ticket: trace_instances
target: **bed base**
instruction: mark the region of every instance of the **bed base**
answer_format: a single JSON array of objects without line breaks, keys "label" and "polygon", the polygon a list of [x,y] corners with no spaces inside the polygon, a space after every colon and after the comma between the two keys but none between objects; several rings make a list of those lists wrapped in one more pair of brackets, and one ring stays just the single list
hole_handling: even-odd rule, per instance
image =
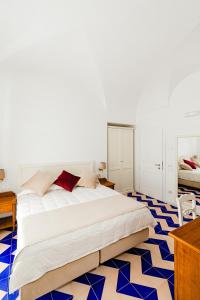
[{"label": "bed base", "polygon": [[43,295],[59,288],[65,285],[74,279],[98,267],[100,263],[102,263],[126,251],[147,239],[149,235],[149,230],[150,229],[146,228],[129,236],[118,241],[106,247],[101,250],[74,261],[54,270],[48,272],[39,279],[24,286],[20,290],[20,300],[34,300],[39,297]]},{"label": "bed base", "polygon": [[200,189],[200,182],[190,181],[191,180],[180,179],[179,177],[178,182],[178,184],[181,185],[193,188]]}]

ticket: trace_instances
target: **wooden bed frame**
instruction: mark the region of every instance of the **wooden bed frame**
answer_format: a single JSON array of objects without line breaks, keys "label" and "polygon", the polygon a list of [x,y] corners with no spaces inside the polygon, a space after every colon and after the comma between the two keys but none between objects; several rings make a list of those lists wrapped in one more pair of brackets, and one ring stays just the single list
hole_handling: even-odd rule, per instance
[{"label": "wooden bed frame", "polygon": [[68,283],[74,279],[98,267],[102,263],[126,251],[147,239],[149,235],[149,230],[150,229],[146,228],[129,236],[118,241],[106,247],[101,250],[88,255],[73,262],[67,264],[61,267],[51,271],[47,273],[37,280],[28,284],[24,286],[20,289],[20,300],[35,300],[35,299],[61,287]]},{"label": "wooden bed frame", "polygon": [[200,182],[197,182],[183,179],[179,178],[178,180],[178,184],[181,185],[194,188],[200,189]]},{"label": "wooden bed frame", "polygon": [[[117,256],[147,239],[149,235],[149,229],[145,228],[106,247],[96,252],[92,253],[88,255],[54,270],[50,271],[45,274],[40,278],[35,281],[28,284],[24,286],[20,289],[20,300],[34,300],[39,297],[59,288],[60,288],[74,279],[82,275],[87,272],[92,270],[98,267],[99,265],[107,260]],[[80,175],[83,170],[94,170],[94,163],[90,161],[88,162],[82,162],[62,163],[35,165],[26,165],[20,166],[19,173],[19,182],[20,186],[23,183],[36,173],[38,170],[50,172],[54,175],[58,176],[63,169],[68,171],[76,175]]]}]

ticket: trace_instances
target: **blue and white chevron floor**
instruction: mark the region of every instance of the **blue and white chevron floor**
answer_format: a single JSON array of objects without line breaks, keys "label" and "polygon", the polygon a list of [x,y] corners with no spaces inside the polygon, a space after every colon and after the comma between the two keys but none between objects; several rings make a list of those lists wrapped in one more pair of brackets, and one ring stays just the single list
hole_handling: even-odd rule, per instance
[{"label": "blue and white chevron floor", "polygon": [[[177,209],[170,205],[138,193],[134,194],[129,194],[130,197],[146,204],[149,208],[152,214],[156,219],[158,223],[155,229],[151,229],[149,239],[114,259],[110,260],[91,272],[87,273],[60,289],[52,292],[38,299],[41,300],[124,300],[128,299],[163,300],[168,300],[174,298],[173,246],[173,240],[168,236],[168,232],[178,227]],[[9,276],[16,249],[17,239],[16,232],[8,231],[0,231],[0,300],[14,300],[19,298],[17,293],[10,295],[8,293],[8,286]],[[189,218],[184,221],[189,221]]]},{"label": "blue and white chevron floor", "polygon": [[179,186],[178,189],[178,195],[181,196],[183,194],[194,193],[196,198],[196,202],[199,207],[200,205],[200,190],[188,187],[183,186]]}]

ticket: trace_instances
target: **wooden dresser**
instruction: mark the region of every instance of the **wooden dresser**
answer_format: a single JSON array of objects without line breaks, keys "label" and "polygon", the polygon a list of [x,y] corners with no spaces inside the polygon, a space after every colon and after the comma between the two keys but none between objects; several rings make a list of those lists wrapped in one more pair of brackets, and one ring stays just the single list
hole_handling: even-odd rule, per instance
[{"label": "wooden dresser", "polygon": [[200,217],[196,219],[169,233],[170,236],[174,238],[175,264],[175,300],[200,300]]}]

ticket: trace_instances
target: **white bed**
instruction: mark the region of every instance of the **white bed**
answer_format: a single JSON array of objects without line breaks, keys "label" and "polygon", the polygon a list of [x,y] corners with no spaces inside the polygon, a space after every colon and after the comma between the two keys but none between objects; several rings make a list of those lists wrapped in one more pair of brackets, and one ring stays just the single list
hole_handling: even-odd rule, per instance
[{"label": "white bed", "polygon": [[[142,208],[92,225],[57,237],[40,242],[25,248],[21,251],[17,250],[10,280],[10,292],[25,286],[31,282],[36,281],[49,271],[54,270],[69,263],[77,260],[106,247],[122,239],[151,226],[155,226],[156,223],[147,207]],[[52,187],[46,195],[42,197],[37,196],[29,191],[24,191],[18,194],[17,209],[18,233],[20,242],[20,225],[23,219],[29,216],[37,215],[48,211],[52,211],[64,207],[91,201],[95,201],[104,198],[120,194],[118,192],[100,185],[95,189],[91,189],[80,187],[76,187],[71,193],[57,187]]]},{"label": "white bed", "polygon": [[196,168],[198,169],[188,170],[179,170],[178,173],[178,178],[185,180],[196,182],[199,182],[200,184],[200,168]]},{"label": "white bed", "polygon": [[[108,245],[120,239],[145,228],[149,226],[154,226],[155,222],[148,209],[142,209],[115,218],[111,220],[102,222],[80,230],[49,240],[36,244],[28,248],[17,256],[13,266],[13,270],[11,278],[11,285],[12,290],[18,289],[24,285],[37,279],[47,272],[79,258],[103,248]],[[118,194],[118,192],[100,185],[95,190],[79,187],[75,188],[72,193],[59,189],[50,191],[42,198],[26,190],[18,195],[17,216],[18,224],[22,218],[32,215],[70,205],[75,205],[82,202],[92,201]]]}]

